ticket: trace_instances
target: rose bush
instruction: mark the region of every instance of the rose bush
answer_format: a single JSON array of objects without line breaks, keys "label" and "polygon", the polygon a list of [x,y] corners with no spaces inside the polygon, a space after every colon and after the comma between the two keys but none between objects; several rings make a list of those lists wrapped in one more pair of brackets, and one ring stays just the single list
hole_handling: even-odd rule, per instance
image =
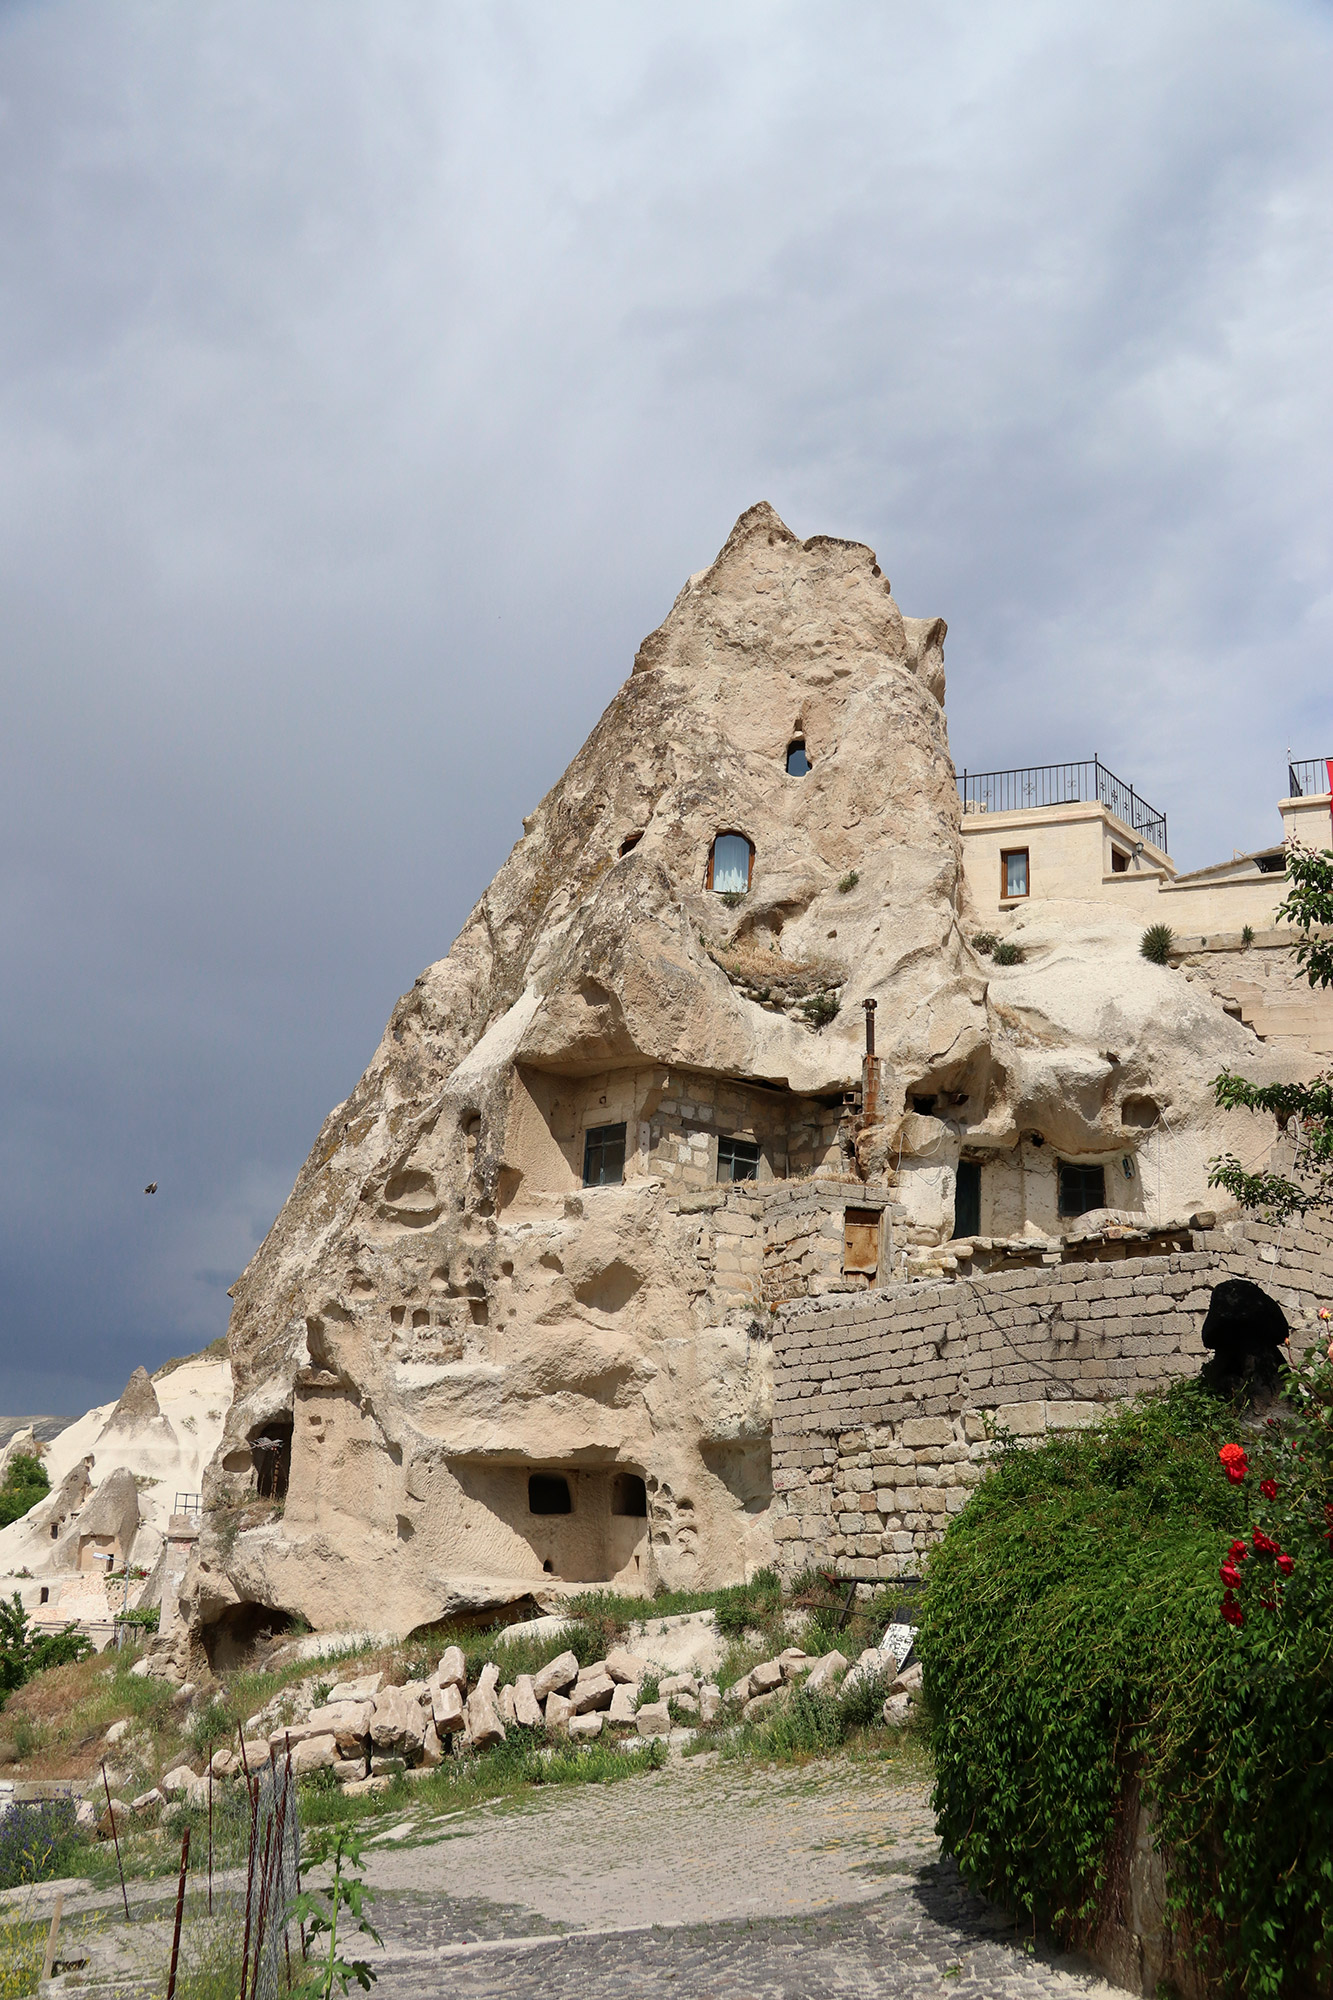
[{"label": "rose bush", "polygon": [[1333,1988],[1333,1361],[1322,1345],[1297,1367],[1279,1422],[1264,1427],[1190,1383],[1116,1411],[1094,1427],[1004,1449],[929,1561],[918,1639],[935,1756],[937,1822],[946,1847],[975,1886],[1071,1943],[1086,1942],[1110,1904],[1126,1818],[1141,1800],[1151,1808],[1167,1875],[1168,1917],[1182,1953],[1196,1958],[1205,1990],[1221,1995],[1296,1996]]}]

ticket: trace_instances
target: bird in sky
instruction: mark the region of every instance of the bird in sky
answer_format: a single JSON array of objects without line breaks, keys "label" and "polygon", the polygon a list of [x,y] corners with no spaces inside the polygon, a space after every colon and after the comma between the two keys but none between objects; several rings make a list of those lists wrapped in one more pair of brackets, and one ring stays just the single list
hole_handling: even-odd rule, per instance
[{"label": "bird in sky", "polygon": [[158,1188],[158,1183],[154,1181],[145,1186],[144,1193],[147,1195],[152,1195],[156,1193]]}]

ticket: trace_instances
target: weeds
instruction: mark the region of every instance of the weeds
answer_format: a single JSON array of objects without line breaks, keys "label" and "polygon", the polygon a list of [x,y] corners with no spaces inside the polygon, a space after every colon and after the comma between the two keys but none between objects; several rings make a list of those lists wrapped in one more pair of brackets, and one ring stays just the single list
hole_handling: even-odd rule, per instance
[{"label": "weeds", "polygon": [[1174,934],[1170,927],[1162,922],[1150,926],[1143,932],[1140,944],[1141,955],[1154,964],[1168,967],[1174,940]]},{"label": "weeds", "polygon": [[840,878],[837,885],[840,894],[849,894],[859,883],[859,873],[855,870],[850,870]]}]

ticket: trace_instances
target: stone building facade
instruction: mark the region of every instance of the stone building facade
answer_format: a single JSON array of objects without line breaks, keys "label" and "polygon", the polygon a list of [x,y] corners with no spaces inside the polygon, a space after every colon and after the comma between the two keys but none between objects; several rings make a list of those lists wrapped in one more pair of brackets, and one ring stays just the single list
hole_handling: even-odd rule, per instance
[{"label": "stone building facade", "polygon": [[780,1316],[774,1339],[773,1475],[779,1567],[790,1577],[817,1566],[870,1582],[915,1574],[952,1514],[961,1511],[992,1450],[995,1422],[1024,1440],[1086,1423],[1109,1404],[1198,1372],[1206,1356],[1199,1334],[1212,1287],[1227,1277],[1251,1278],[1282,1304],[1298,1352],[1316,1336],[1318,1307],[1333,1301],[1333,1223],[1313,1220],[1280,1228],[1242,1221],[1194,1229],[1167,1253],[1009,1270],[934,1285],[896,1282],[863,1297],[792,1304]]}]

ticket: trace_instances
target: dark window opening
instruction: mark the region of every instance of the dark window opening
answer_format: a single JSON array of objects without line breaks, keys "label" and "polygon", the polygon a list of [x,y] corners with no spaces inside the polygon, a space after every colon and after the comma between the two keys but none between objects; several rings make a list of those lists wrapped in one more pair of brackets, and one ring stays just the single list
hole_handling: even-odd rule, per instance
[{"label": "dark window opening", "polygon": [[717,1178],[719,1182],[755,1181],[758,1177],[760,1151],[757,1143],[722,1135],[718,1141],[718,1157]]},{"label": "dark window opening", "polygon": [[936,1095],[912,1095],[911,1100],[912,1111],[920,1115],[931,1116],[935,1114],[937,1101]]},{"label": "dark window opening", "polygon": [[547,1574],[554,1575],[554,1564],[551,1558],[547,1557],[543,1562],[543,1573]]},{"label": "dark window opening", "polygon": [[849,1208],[845,1211],[843,1273],[859,1273],[873,1276],[878,1269],[879,1257],[880,1215],[878,1211]]},{"label": "dark window opening", "polygon": [[786,770],[789,775],[800,776],[806,775],[810,767],[804,740],[797,738],[788,745],[786,756]]},{"label": "dark window opening", "polygon": [[568,1480],[561,1474],[531,1474],[528,1483],[528,1497],[529,1511],[534,1515],[566,1515],[572,1513],[572,1502]]},{"label": "dark window opening", "polygon": [[1059,1162],[1059,1213],[1061,1217],[1075,1217],[1106,1206],[1105,1181],[1105,1168],[1101,1165],[1084,1165]]},{"label": "dark window opening", "polygon": [[960,1161],[957,1171],[955,1189],[955,1204],[953,1234],[954,1239],[979,1236],[981,1232],[981,1167],[978,1161]]},{"label": "dark window opening", "polygon": [[1130,860],[1129,854],[1113,845],[1111,851],[1111,869],[1113,873],[1122,873],[1129,872]]},{"label": "dark window opening", "polygon": [[619,853],[622,858],[635,848],[642,839],[642,830],[631,833],[623,840],[619,849]]},{"label": "dark window opening", "polygon": [[719,894],[745,894],[750,887],[753,869],[754,848],[746,837],[732,832],[716,836],[710,852],[707,875],[707,889]]},{"label": "dark window opening", "polygon": [[50,1592],[49,1587],[44,1586],[40,1588],[39,1599],[39,1603],[44,1605],[48,1603],[50,1599]]},{"label": "dark window opening", "polygon": [[1001,851],[1001,897],[1005,899],[1025,897],[1029,894],[1029,852],[1027,848]]},{"label": "dark window opening", "polygon": [[58,1538],[59,1530],[59,1524],[52,1523],[50,1529],[50,1537],[54,1540]]},{"label": "dark window opening", "polygon": [[645,1481],[641,1476],[630,1473],[618,1473],[614,1476],[612,1492],[612,1514],[618,1516],[647,1518],[647,1494]]},{"label": "dark window opening", "polygon": [[622,1123],[591,1128],[586,1131],[583,1170],[583,1186],[588,1187],[619,1185],[623,1181],[626,1141],[626,1124]]},{"label": "dark window opening", "polygon": [[256,1476],[256,1491],[259,1498],[277,1500],[287,1494],[290,1472],[293,1428],[291,1418],[270,1421],[259,1435],[253,1436],[249,1440],[251,1456]]}]

